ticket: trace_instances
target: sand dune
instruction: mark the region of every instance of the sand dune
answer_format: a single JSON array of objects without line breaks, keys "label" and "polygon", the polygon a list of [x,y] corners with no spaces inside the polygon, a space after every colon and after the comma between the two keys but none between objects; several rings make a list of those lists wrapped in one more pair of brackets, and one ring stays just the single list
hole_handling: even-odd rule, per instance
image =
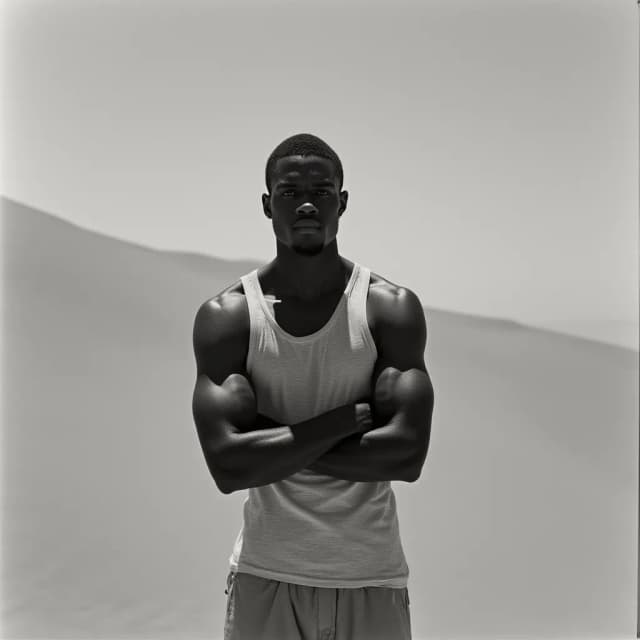
[{"label": "sand dune", "polygon": [[[91,232],[4,198],[4,325],[2,469],[2,638],[222,638],[228,558],[240,524],[245,491],[227,496],[218,493],[202,457],[190,411],[195,371],[191,339],[193,317],[200,304],[259,263],[226,261],[204,256],[156,251]],[[426,357],[436,393],[431,443],[422,477],[415,484],[394,483],[403,543],[411,571],[409,586],[414,638],[635,637],[637,557],[638,453],[638,352],[502,321],[450,313],[425,307],[429,336]]]}]

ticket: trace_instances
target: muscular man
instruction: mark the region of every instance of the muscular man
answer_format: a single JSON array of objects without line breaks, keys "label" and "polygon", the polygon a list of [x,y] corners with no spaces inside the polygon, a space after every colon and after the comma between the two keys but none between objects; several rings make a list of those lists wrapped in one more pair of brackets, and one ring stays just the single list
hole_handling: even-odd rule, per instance
[{"label": "muscular man", "polygon": [[229,559],[224,640],[390,640],[411,638],[408,589],[409,571],[401,544],[392,480],[414,482],[420,475],[429,444],[434,393],[424,360],[427,333],[423,309],[417,296],[409,289],[393,283],[338,254],[336,235],[347,201],[341,162],[335,152],[317,136],[301,134],[285,139],[269,156],[265,174],[268,193],[262,195],[263,212],[271,221],[276,239],[277,256],[202,304],[195,317],[193,335],[197,374],[193,400],[193,416],[206,464],[219,490],[226,494],[248,489],[241,528]]}]

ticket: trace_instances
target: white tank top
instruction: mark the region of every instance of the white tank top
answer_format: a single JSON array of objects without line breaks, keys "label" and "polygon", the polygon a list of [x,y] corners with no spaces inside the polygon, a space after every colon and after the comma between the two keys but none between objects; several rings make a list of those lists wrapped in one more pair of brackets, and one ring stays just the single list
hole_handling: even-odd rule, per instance
[{"label": "white tank top", "polygon": [[[285,582],[317,587],[352,588],[371,586],[402,588],[407,586],[409,571],[401,544],[395,497],[390,481],[354,482],[304,469],[280,481],[249,489],[243,510],[243,525],[237,537],[229,560],[231,570]],[[356,402],[370,394],[370,386],[377,350],[367,322],[366,309],[370,270],[354,262],[353,272],[342,297],[329,321],[314,333],[304,336],[293,336],[280,327],[261,289],[256,269],[241,278],[248,304],[250,320],[250,335],[246,369],[255,390],[258,412],[284,424],[295,424],[347,403]]]}]

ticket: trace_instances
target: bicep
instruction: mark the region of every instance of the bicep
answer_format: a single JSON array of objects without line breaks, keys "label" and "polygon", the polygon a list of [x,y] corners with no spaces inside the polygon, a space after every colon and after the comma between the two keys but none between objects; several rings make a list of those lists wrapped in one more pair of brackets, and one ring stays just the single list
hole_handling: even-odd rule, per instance
[{"label": "bicep", "polygon": [[378,349],[378,357],[374,367],[372,379],[372,388],[376,402],[385,409],[385,413],[394,415],[398,414],[410,422],[422,421],[430,413],[433,402],[433,388],[424,360],[427,338],[427,329],[424,311],[418,298],[410,289],[400,288],[395,296],[388,298],[380,309],[376,345]]},{"label": "bicep", "polygon": [[192,408],[193,416],[203,449],[207,453],[215,454],[222,451],[225,447],[233,433],[247,429],[252,426],[256,418],[256,400],[252,388],[247,380],[240,374],[233,374],[220,385],[214,383],[208,375],[201,373],[197,377],[192,400]]},{"label": "bicep", "polygon": [[193,340],[197,371],[192,403],[193,416],[205,455],[215,456],[224,449],[233,433],[248,427],[255,421],[257,408],[255,394],[244,367],[241,342],[238,337],[238,322],[231,314],[214,301],[210,301],[202,306],[198,312],[194,325]]},{"label": "bicep", "polygon": [[434,392],[431,379],[427,371],[413,368],[403,372],[398,375],[393,391],[393,396],[397,414],[402,415],[410,421],[415,420],[420,421],[425,418],[430,419],[432,414],[434,402]]},{"label": "bicep", "polygon": [[373,390],[373,402],[376,413],[380,419],[388,419],[393,417],[396,421],[414,423],[432,415],[434,397],[433,386],[428,372],[419,368],[412,368],[402,371],[392,366],[386,366],[381,370]]},{"label": "bicep", "polygon": [[413,369],[419,370],[427,373],[424,357],[427,339],[427,329],[424,311],[418,298],[410,289],[400,288],[396,294],[381,300],[378,311],[376,345],[378,356],[374,366],[372,377],[372,388],[375,389],[377,384],[387,376],[390,371],[404,372]]}]

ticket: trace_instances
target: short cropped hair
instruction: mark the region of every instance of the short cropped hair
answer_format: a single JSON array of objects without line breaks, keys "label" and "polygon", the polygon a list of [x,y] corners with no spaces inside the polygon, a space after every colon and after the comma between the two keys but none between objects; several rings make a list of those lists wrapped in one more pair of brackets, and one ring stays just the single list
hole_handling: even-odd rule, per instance
[{"label": "short cropped hair", "polygon": [[265,172],[265,180],[268,192],[271,192],[271,177],[277,161],[282,158],[294,155],[307,156],[311,155],[322,157],[328,159],[333,163],[338,181],[340,191],[343,185],[343,170],[341,162],[338,156],[335,152],[328,144],[318,137],[312,134],[306,133],[300,133],[287,138],[280,143],[272,152],[267,161]]}]

